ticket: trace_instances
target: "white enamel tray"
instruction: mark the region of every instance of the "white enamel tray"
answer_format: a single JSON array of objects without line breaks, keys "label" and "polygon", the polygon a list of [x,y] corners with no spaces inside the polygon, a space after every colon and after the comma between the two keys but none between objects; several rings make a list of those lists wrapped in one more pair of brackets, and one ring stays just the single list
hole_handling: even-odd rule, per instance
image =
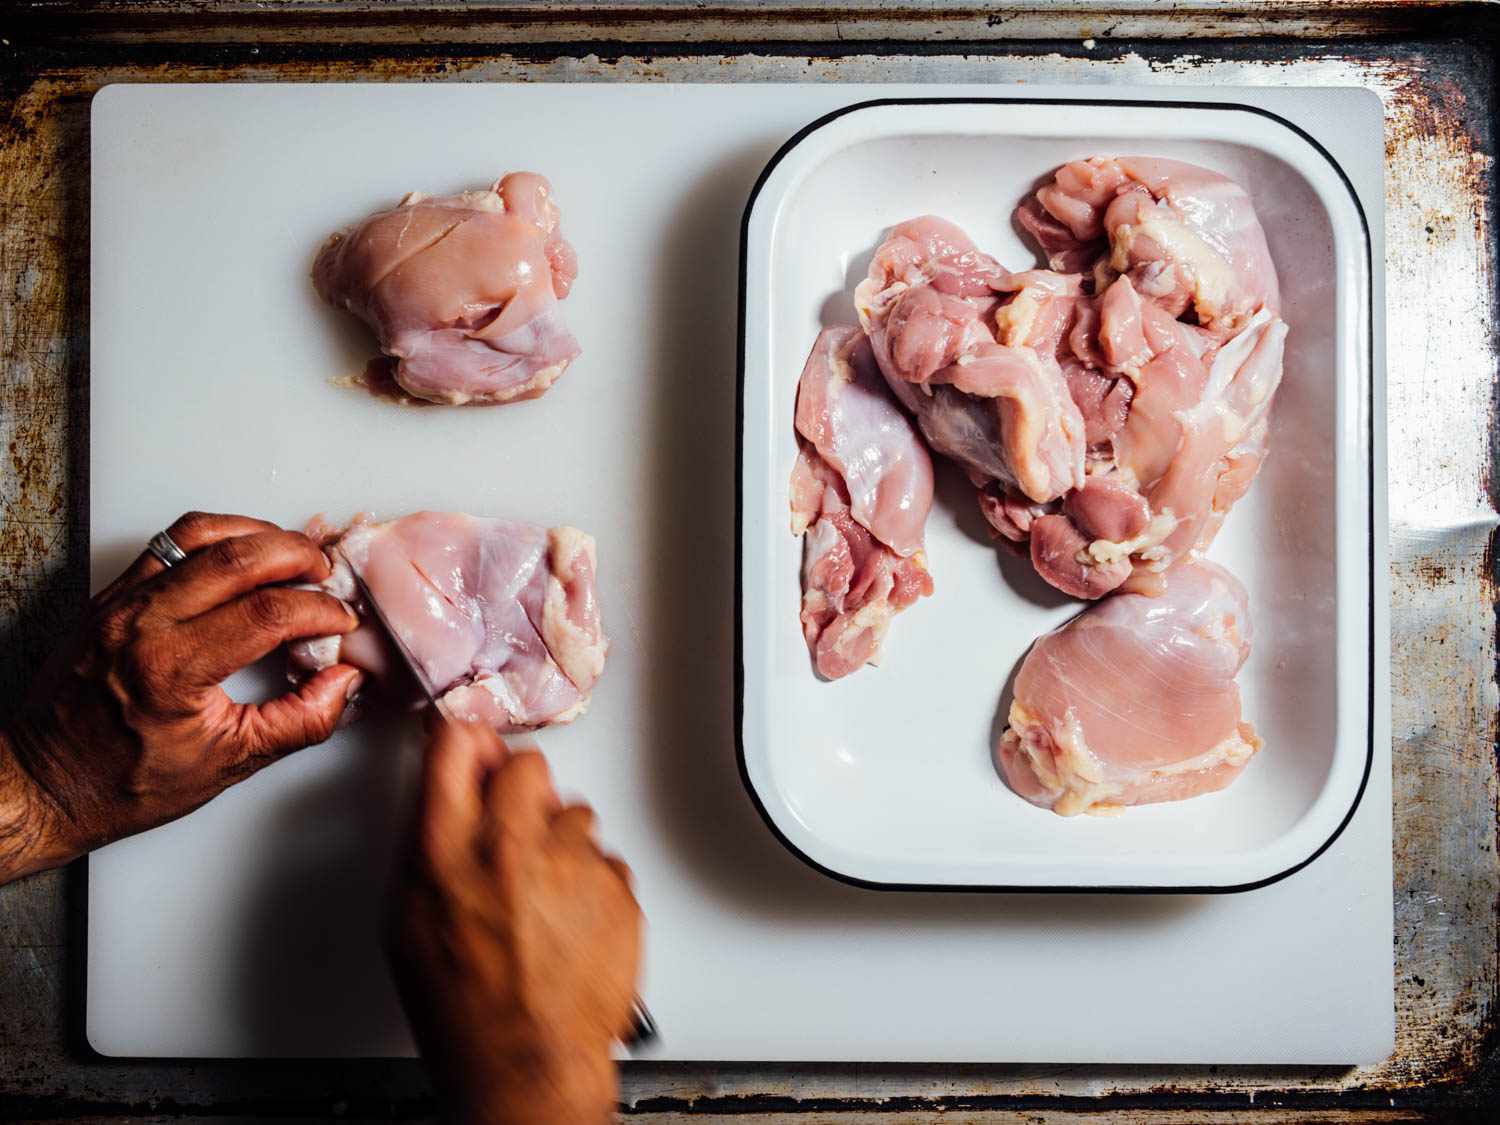
[{"label": "white enamel tray", "polygon": [[[894,888],[1236,891],[1271,883],[1310,863],[1337,838],[1359,803],[1372,761],[1372,581],[1376,533],[1372,488],[1370,253],[1365,217],[1341,168],[1317,142],[1281,117],[1250,106],[1000,99],[884,99],[824,116],[792,139],[768,165],[747,207],[743,236],[738,673],[740,755],[743,777],[767,822],[787,847],[827,874],[863,885]],[[796,452],[792,422],[796,383],[811,342],[822,325],[853,322],[851,295],[886,227],[927,211],[955,220],[1003,264],[1021,269],[1038,259],[1010,222],[1015,203],[1059,163],[1097,153],[1141,153],[1179,158],[1219,170],[1245,186],[1253,197],[1279,271],[1289,335],[1284,379],[1274,410],[1270,457],[1252,491],[1234,510],[1210,553],[1243,580],[1251,594],[1255,644],[1240,680],[1247,714],[1266,746],[1231,789],[1191,801],[1133,809],[1114,817],[1064,819],[1025,803],[998,779],[990,754],[1010,700],[1008,684],[1033,639],[1081,608],[1041,583],[1024,562],[991,548],[964,478],[944,466],[926,541],[937,593],[896,618],[881,663],[832,684],[815,679],[798,625],[800,542],[788,532],[787,482]]]}]

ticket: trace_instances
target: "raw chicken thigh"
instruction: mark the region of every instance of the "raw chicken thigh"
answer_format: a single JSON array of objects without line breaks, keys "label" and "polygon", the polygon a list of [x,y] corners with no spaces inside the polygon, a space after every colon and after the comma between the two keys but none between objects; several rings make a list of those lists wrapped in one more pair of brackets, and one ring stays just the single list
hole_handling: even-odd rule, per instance
[{"label": "raw chicken thigh", "polygon": [[827,679],[840,678],[875,660],[892,617],[934,588],[922,550],[925,524],[933,499],[933,470],[928,452],[884,385],[864,335],[856,327],[832,327],[820,333],[800,379],[796,409],[799,451],[790,486],[793,534],[804,535],[802,627],[818,672]]},{"label": "raw chicken thigh", "polygon": [[896,226],[877,250],[866,279],[856,287],[855,302],[860,321],[871,342],[882,371],[893,384],[924,384],[931,376],[980,344],[994,341],[993,332],[983,321],[996,302],[996,289],[1009,275],[993,258],[979,252],[966,234],[954,224],[935,216],[922,216]]},{"label": "raw chicken thigh", "polygon": [[1252,725],[1242,720],[1236,676],[1248,656],[1251,634],[1245,590],[1231,574],[1210,562],[1192,562],[1170,570],[1159,597],[1122,593],[1099,603],[1036,642],[1018,673],[1008,726],[997,748],[998,763],[1011,787],[1025,799],[1062,815],[1109,812],[1124,806],[1185,799],[1223,788],[1234,780],[1261,745]]},{"label": "raw chicken thigh", "polygon": [[356,574],[405,649],[440,709],[451,718],[488,723],[502,733],[567,722],[584,712],[608,650],[596,597],[594,540],[572,527],[545,528],[521,522],[455,513],[420,512],[386,523],[357,522],[343,533],[323,537],[335,566],[321,588],[352,605],[366,624],[348,636],[322,638],[292,647],[293,668],[306,672],[340,662],[355,664],[377,678],[387,677],[399,659],[366,604]]},{"label": "raw chicken thigh", "polygon": [[1002,292],[1015,288],[1011,275],[991,258],[978,252],[959,227],[928,215],[896,226],[875,254],[868,278],[855,289],[856,308],[885,378],[901,403],[912,411],[931,447],[961,464],[978,485],[994,480],[1038,503],[1053,500],[1082,483],[1084,471],[1084,423],[1056,359],[1054,340],[1030,337],[1025,330],[1010,329],[998,340],[994,313]]},{"label": "raw chicken thigh", "polygon": [[580,352],[561,317],[558,302],[567,295],[578,270],[573,249],[562,235],[548,180],[534,173],[511,173],[488,190],[436,197],[411,192],[396,208],[372,215],[345,234],[334,234],[320,252],[312,272],[321,297],[363,319],[376,333],[382,352],[396,359],[394,379],[410,395],[440,403],[501,403],[536,397],[544,393]]},{"label": "raw chicken thigh", "polygon": [[1176,318],[1191,308],[1198,324],[1222,339],[1234,334],[1260,308],[1279,309],[1279,294],[1275,269],[1249,195],[1239,185],[1218,173],[1179,161],[1150,157],[1092,158],[1067,164],[1017,210],[1017,221],[1038,240],[1054,269],[1068,271],[1093,270],[1096,290],[1102,293],[1115,276],[1126,274],[1141,294]]},{"label": "raw chicken thigh", "polygon": [[1117,589],[1152,591],[1169,568],[1209,545],[1231,506],[1247,491],[1265,455],[1270,402],[1279,383],[1286,326],[1277,316],[1277,277],[1247,193],[1223,176],[1179,162],[1146,158],[1094,159],[1068,165],[1021,207],[1017,218],[1040,242],[1055,268],[1090,269],[1088,273],[1014,275],[1014,279],[1050,277],[1051,307],[1027,299],[1027,285],[996,312],[997,323],[1020,322],[1039,347],[1051,341],[1071,394],[1085,421],[1087,479],[1051,505],[1001,479],[982,485],[980,505],[998,537],[1027,544],[1035,570],[1051,584],[1073,596],[1094,599]]},{"label": "raw chicken thigh", "polygon": [[[844,676],[873,655],[892,612],[932,589],[919,548],[932,490],[922,442],[904,423],[908,413],[928,446],[965,469],[994,536],[1027,553],[1040,577],[1071,596],[1101,601],[1035,644],[1018,673],[1008,726],[995,750],[998,768],[1021,797],[1065,816],[1188,798],[1230,785],[1261,744],[1242,717],[1236,678],[1250,651],[1247,594],[1232,574],[1201,559],[1230,509],[1249,489],[1266,454],[1271,404],[1280,382],[1287,325],[1280,319],[1278,278],[1248,193],[1219,173],[1170,159],[1097,156],[1063,166],[1016,212],[1016,221],[1040,243],[1050,268],[1009,272],[948,220],[924,215],[891,229],[854,294],[861,329],[827,329],[802,375],[796,416],[801,452],[792,480],[793,529],[805,534],[803,625],[820,673]],[[905,415],[878,389],[875,368]],[[907,502],[920,483],[921,506]]]}]

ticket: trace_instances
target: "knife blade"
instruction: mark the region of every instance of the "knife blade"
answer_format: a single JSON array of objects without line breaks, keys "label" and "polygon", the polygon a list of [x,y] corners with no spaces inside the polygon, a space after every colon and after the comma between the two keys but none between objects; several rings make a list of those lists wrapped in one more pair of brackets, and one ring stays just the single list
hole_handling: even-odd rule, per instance
[{"label": "knife blade", "polygon": [[335,548],[336,553],[348,568],[359,592],[370,612],[378,622],[430,704],[442,712],[436,692],[417,660],[393,626],[352,561],[341,549]]}]

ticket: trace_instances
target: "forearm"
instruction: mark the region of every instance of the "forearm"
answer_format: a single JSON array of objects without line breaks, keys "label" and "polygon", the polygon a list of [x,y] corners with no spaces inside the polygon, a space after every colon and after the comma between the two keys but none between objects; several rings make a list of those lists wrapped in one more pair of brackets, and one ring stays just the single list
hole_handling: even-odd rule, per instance
[{"label": "forearm", "polygon": [[12,733],[0,729],[0,884],[65,863],[78,854],[64,842],[60,812],[23,765]]}]

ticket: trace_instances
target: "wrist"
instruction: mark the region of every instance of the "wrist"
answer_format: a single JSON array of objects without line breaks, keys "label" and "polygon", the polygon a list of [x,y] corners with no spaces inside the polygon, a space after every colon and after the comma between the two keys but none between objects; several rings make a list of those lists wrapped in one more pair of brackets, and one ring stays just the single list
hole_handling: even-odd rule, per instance
[{"label": "wrist", "polygon": [[23,751],[24,740],[18,729],[0,730],[0,884],[65,863],[79,855],[82,850],[70,844],[65,816],[27,767]]},{"label": "wrist", "polygon": [[454,1075],[444,1084],[450,1125],[551,1125],[563,1121],[580,1125],[601,1125],[612,1120],[618,1093],[616,1073],[608,1041],[596,1043],[559,1043],[545,1046],[533,1043],[501,1052],[499,1057],[469,1060],[478,1065],[464,1067],[465,1076]]}]

